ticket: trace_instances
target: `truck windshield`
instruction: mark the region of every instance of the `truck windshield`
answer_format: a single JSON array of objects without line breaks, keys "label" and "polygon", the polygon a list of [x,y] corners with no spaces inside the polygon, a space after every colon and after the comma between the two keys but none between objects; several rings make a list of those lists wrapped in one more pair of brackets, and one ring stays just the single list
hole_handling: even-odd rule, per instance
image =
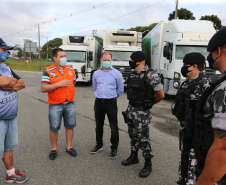
[{"label": "truck windshield", "polygon": [[112,55],[112,56],[113,61],[129,61],[130,59],[130,57],[133,52],[121,51],[109,51]]},{"label": "truck windshield", "polygon": [[194,52],[198,52],[202,54],[203,56],[207,57],[208,55],[207,46],[178,46],[177,44],[176,49],[175,59],[182,60],[183,60],[184,56],[188,53]]},{"label": "truck windshield", "polygon": [[82,51],[65,51],[66,57],[68,62],[85,62],[86,57],[86,53]]}]

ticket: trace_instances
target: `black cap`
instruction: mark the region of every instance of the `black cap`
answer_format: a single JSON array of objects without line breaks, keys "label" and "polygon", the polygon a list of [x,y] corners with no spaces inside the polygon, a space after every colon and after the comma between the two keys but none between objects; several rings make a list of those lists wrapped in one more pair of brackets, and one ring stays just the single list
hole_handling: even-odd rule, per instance
[{"label": "black cap", "polygon": [[193,65],[194,64],[198,64],[205,63],[205,58],[201,53],[195,52],[191,52],[193,53],[189,53],[184,56],[183,63],[185,64],[189,64]]},{"label": "black cap", "polygon": [[144,52],[140,51],[135,51],[137,52],[133,52],[130,57],[134,62],[140,62],[146,59],[146,56]]},{"label": "black cap", "polygon": [[11,46],[7,46],[5,42],[0,38],[0,48],[3,48],[8,50],[12,50],[14,48]]},{"label": "black cap", "polygon": [[207,47],[207,51],[211,52],[212,51],[216,49],[218,47],[224,44],[226,44],[226,27],[225,27],[221,29],[213,35],[213,36],[210,40]]}]

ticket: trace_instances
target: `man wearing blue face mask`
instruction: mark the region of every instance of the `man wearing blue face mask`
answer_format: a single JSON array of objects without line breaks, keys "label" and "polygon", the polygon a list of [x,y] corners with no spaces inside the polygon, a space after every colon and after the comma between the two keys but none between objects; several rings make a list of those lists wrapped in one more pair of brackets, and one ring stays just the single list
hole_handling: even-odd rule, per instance
[{"label": "man wearing blue face mask", "polygon": [[62,116],[64,119],[64,125],[66,129],[66,141],[67,145],[66,150],[70,155],[74,157],[77,156],[77,152],[72,148],[73,129],[76,125],[76,111],[74,101],[75,90],[74,86],[76,81],[76,77],[75,72],[73,67],[66,65],[67,61],[66,56],[64,50],[60,48],[57,48],[52,51],[52,56],[55,63],[44,70],[41,81],[41,90],[43,93],[48,92],[49,114],[50,131],[49,133],[52,146],[51,152],[49,154],[49,159],[54,160],[57,155],[57,146],[58,132],[60,128],[61,124]]},{"label": "man wearing blue face mask", "polygon": [[14,49],[10,46],[7,46],[5,42],[0,38],[0,159],[1,157],[6,168],[7,173],[6,178],[6,182],[11,183],[15,182],[18,183],[24,183],[29,178],[25,176],[24,171],[16,170],[14,169],[13,158],[13,150],[18,147],[18,130],[16,118],[18,110],[18,96],[17,91],[25,87],[24,81],[17,75],[4,63],[9,57],[8,50]]},{"label": "man wearing blue face mask", "polygon": [[94,72],[92,81],[93,85],[93,90],[94,88],[96,98],[94,107],[96,124],[96,146],[91,150],[91,154],[94,154],[103,149],[103,129],[105,117],[106,113],[110,124],[111,132],[111,145],[112,143],[111,149],[110,158],[114,160],[117,156],[117,151],[119,140],[118,122],[117,117],[117,99],[124,91],[124,86],[122,74],[111,66],[112,56],[110,52],[104,52],[101,59],[102,67],[98,70]]}]

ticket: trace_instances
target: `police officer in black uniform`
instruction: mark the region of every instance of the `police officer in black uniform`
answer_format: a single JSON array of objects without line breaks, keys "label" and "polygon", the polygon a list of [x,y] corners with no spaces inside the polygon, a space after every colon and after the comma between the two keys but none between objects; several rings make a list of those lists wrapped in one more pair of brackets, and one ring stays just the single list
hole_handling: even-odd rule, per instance
[{"label": "police officer in black uniform", "polygon": [[209,63],[209,67],[220,71],[221,75],[214,75],[210,77],[209,81],[210,85],[200,98],[197,104],[195,119],[194,134],[194,148],[197,161],[197,164],[195,168],[195,176],[196,174],[195,182],[197,179],[196,185],[225,185],[226,183],[226,117],[226,28],[222,28],[213,36],[209,42],[207,49],[209,52],[207,59]]},{"label": "police officer in black uniform", "polygon": [[137,51],[132,53],[131,57],[131,61],[129,61],[131,68],[134,69],[128,78],[127,93],[127,97],[129,101],[128,109],[124,113],[125,122],[127,122],[128,126],[128,130],[129,136],[131,140],[131,155],[126,160],[122,161],[122,165],[127,166],[133,164],[139,163],[138,154],[140,148],[143,152],[143,156],[145,159],[145,163],[144,168],[140,171],[139,176],[142,177],[147,177],[152,170],[152,166],[151,159],[153,156],[149,135],[149,126],[151,118],[151,110],[152,106],[160,101],[164,98],[163,86],[162,86],[160,77],[159,77],[157,72],[148,68],[148,66],[145,66],[145,52]]},{"label": "police officer in black uniform", "polygon": [[[183,143],[183,149],[179,148],[182,150],[180,163],[179,164],[179,179],[178,184],[184,184],[189,185],[193,184],[193,178],[194,174],[193,170],[195,162],[195,156],[191,140],[192,142],[193,128],[193,121],[189,117],[194,116],[193,110],[197,101],[201,96],[205,90],[209,85],[208,78],[203,71],[205,66],[205,57],[201,53],[193,52],[185,55],[183,61],[184,64],[181,69],[181,74],[187,78],[182,84],[175,97],[175,102],[173,107],[172,112],[178,119],[180,122],[181,127],[179,137],[180,135],[180,142]],[[187,119],[188,116],[189,121],[185,119]],[[181,168],[182,165],[182,170]]]}]

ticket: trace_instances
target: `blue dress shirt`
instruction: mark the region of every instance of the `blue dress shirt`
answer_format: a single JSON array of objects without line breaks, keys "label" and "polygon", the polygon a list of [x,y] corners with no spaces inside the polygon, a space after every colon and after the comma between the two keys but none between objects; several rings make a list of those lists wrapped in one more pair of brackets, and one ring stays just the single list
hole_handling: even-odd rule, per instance
[{"label": "blue dress shirt", "polygon": [[103,68],[101,68],[94,72],[92,79],[92,83],[95,93],[94,93],[97,98],[106,99],[110,99],[119,97],[124,91],[124,80],[121,73],[116,69],[111,66],[108,71],[104,71]]}]

